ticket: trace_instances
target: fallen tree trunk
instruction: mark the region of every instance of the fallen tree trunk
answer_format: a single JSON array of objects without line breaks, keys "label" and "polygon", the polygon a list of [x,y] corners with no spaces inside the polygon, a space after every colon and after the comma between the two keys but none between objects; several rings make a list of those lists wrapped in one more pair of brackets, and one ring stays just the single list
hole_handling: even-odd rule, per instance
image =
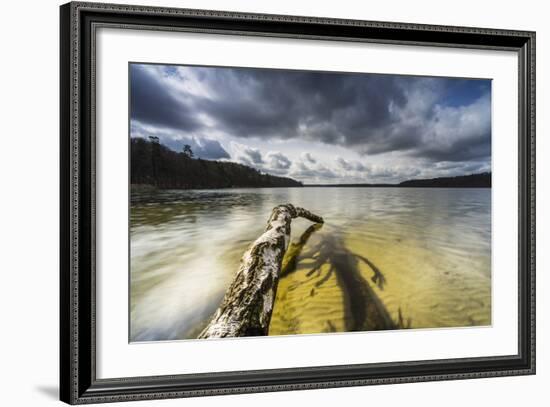
[{"label": "fallen tree trunk", "polygon": [[287,204],[274,207],[265,231],[251,246],[243,255],[239,268],[220,306],[210,322],[197,338],[212,338],[267,335],[281,269],[282,260],[290,240],[291,220],[298,217],[302,217],[316,223],[323,223],[323,219],[307,210]]}]

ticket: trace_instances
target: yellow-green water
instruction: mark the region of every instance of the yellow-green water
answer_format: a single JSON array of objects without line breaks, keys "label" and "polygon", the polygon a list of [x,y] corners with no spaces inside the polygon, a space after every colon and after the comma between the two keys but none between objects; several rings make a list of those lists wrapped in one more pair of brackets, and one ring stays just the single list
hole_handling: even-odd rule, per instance
[{"label": "yellow-green water", "polygon": [[[279,284],[270,329],[270,335],[336,332],[394,327],[428,328],[485,325],[491,324],[491,189],[338,188],[289,188],[192,191],[162,191],[150,195],[134,196],[131,208],[130,332],[132,341],[194,338],[216,309],[239,264],[240,257],[252,241],[262,233],[273,206],[289,202],[325,217],[323,227],[308,230],[312,223],[302,219],[293,220],[292,237]],[[385,316],[391,323],[380,324]]]}]

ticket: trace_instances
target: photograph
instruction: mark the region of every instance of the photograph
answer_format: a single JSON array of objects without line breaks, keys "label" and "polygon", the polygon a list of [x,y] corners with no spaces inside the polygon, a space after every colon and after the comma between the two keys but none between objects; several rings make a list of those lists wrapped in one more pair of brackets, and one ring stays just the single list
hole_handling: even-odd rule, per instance
[{"label": "photograph", "polygon": [[483,327],[492,325],[491,206],[492,79],[401,75],[388,73],[342,72],[132,62],[128,63],[130,183],[129,222],[130,269],[129,274],[129,342],[139,342],[283,335],[324,334],[387,330]]},{"label": "photograph", "polygon": [[[145,401],[230,395],[258,403],[253,393],[274,393],[263,398],[324,395],[356,398],[361,386],[376,386],[368,392],[369,401],[383,403],[406,383],[424,402],[426,391],[415,386],[437,386],[441,391],[432,398],[438,402],[462,383],[515,405],[538,390],[536,341],[537,325],[536,268],[536,169],[537,41],[544,26],[542,16],[525,7],[493,17],[494,3],[474,12],[466,6],[449,13],[429,5],[365,6],[280,5],[269,8],[193,6],[147,5],[71,2],[59,6],[57,42],[58,51],[40,48],[59,59],[51,65],[56,81],[38,74],[40,84],[58,88],[58,115],[50,102],[37,112],[59,126],[58,160],[43,148],[23,149],[56,165],[59,179],[58,199],[43,200],[58,208],[59,251],[43,249],[59,262],[57,352],[38,349],[41,355],[58,356],[57,378],[60,400],[69,405]],[[34,192],[45,183],[15,182]],[[25,119],[13,122],[40,126],[46,121]],[[26,165],[30,179],[37,180],[36,168]],[[31,198],[14,200],[16,205],[37,203]],[[22,233],[21,216],[14,216],[17,231]],[[17,318],[22,321],[49,322],[43,318]],[[517,391],[513,384],[528,385],[528,391]],[[497,384],[504,392],[482,390]],[[54,227],[37,228],[49,235]]]}]

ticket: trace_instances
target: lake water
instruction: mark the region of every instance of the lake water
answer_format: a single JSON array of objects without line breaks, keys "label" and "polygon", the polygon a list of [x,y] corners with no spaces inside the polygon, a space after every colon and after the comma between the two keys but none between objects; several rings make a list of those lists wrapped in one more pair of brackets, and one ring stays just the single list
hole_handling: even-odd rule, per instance
[{"label": "lake water", "polygon": [[274,206],[285,203],[303,207],[323,217],[326,223],[319,228],[310,228],[311,222],[304,219],[293,219],[291,244],[284,261],[285,271],[279,282],[269,335],[314,333],[377,329],[377,325],[366,320],[365,314],[373,314],[368,306],[372,303],[399,328],[429,328],[491,325],[491,189],[359,188],[307,188],[165,191],[133,195],[131,208],[130,335],[132,341],[169,340],[195,338],[218,307],[246,249],[262,232]]}]

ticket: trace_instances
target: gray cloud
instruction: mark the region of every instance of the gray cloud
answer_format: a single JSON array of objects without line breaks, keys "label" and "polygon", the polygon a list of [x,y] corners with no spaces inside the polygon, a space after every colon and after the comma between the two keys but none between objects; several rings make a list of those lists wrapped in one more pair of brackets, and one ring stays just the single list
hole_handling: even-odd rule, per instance
[{"label": "gray cloud", "polygon": [[259,149],[240,144],[233,143],[233,149],[237,151],[235,159],[244,164],[255,168],[263,172],[278,175],[287,175],[288,172],[292,164],[292,162],[287,156],[280,152],[270,151],[266,153],[262,153]]},{"label": "gray cloud", "polygon": [[308,152],[304,152],[306,153],[302,153],[301,157],[307,162],[314,164],[318,161]]},{"label": "gray cloud", "polygon": [[283,154],[278,152],[269,152],[266,156],[267,164],[267,168],[278,170],[288,170],[292,163],[290,159]]},{"label": "gray cloud", "polygon": [[443,174],[446,176],[453,176],[467,174],[472,174],[486,172],[490,172],[491,168],[490,164],[484,161],[463,162],[447,161],[438,162],[435,166],[435,174]]},{"label": "gray cloud", "polygon": [[138,122],[132,120],[131,125],[131,136],[147,139],[151,136],[159,137],[164,145],[175,151],[182,151],[185,144],[190,145],[195,157],[205,159],[210,159],[214,160],[219,159],[230,158],[229,154],[222,146],[219,141],[200,136],[191,136],[178,133],[168,129],[162,130],[150,129]]},{"label": "gray cloud", "polygon": [[289,172],[289,175],[296,178],[305,180],[309,182],[324,182],[337,179],[341,176],[334,169],[330,168],[325,165],[320,163],[316,163],[312,165],[312,163],[302,160],[300,160],[293,163],[292,167]]},{"label": "gray cloud", "polygon": [[360,162],[358,161],[353,161],[347,160],[341,157],[337,157],[335,161],[340,168],[346,171],[368,171],[368,168]]},{"label": "gray cloud", "polygon": [[230,156],[220,143],[220,142],[216,140],[212,140],[204,137],[195,137],[191,139],[186,143],[184,142],[181,144],[190,144],[194,152],[195,156],[205,159],[215,159],[230,158]]},{"label": "gray cloud", "polygon": [[210,87],[216,90],[216,97],[200,99],[196,104],[215,119],[224,131],[236,137],[277,137],[282,139],[299,137],[331,144],[353,145],[362,143],[369,138],[371,131],[385,125],[391,120],[391,113],[388,108],[390,102],[395,106],[403,106],[407,101],[405,88],[399,76],[356,75],[322,72],[305,72],[251,69],[220,69],[216,70],[204,70]]},{"label": "gray cloud", "polygon": [[304,178],[310,180],[315,181],[338,178],[338,174],[337,174],[332,170],[324,166],[313,168],[308,167],[302,163],[298,163],[297,168],[290,174],[294,177],[300,178]]},{"label": "gray cloud", "polygon": [[165,128],[169,128],[186,131],[191,131],[201,128],[202,124],[196,117],[196,112],[192,106],[175,97],[159,78],[146,70],[143,66],[131,64],[130,69],[130,102],[131,118],[140,122]]},{"label": "gray cloud", "polygon": [[263,160],[262,155],[259,149],[248,147],[246,147],[243,151],[251,161],[255,164],[262,164]]},{"label": "gray cloud", "polygon": [[[491,145],[491,108],[490,81],[436,78],[390,75],[356,74],[240,68],[174,67],[131,66],[131,115],[133,121],[158,128],[166,129],[192,139],[198,144],[199,135],[215,134],[245,140],[251,138],[258,140],[293,139],[343,147],[365,156],[389,153],[395,156],[408,157],[425,163],[452,162],[462,163],[475,162],[490,167]],[[336,172],[336,168],[321,167],[311,153],[302,153],[301,161],[292,166],[282,158],[261,153],[258,149],[241,150],[235,159],[258,168],[314,175],[323,172],[329,177]],[[221,158],[229,156],[218,141],[216,146],[213,139],[202,146],[209,155]],[[337,169],[347,171],[366,171],[360,162],[346,160],[336,160]]]}]

